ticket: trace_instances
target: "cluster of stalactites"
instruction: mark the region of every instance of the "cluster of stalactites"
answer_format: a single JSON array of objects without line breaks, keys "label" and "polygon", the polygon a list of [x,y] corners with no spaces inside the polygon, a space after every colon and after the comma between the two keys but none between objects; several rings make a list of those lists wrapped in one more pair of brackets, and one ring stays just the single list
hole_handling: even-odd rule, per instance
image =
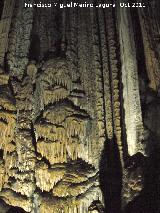
[{"label": "cluster of stalactites", "polygon": [[48,192],[52,189],[53,189],[54,186],[64,177],[65,171],[66,170],[60,169],[55,170],[51,169],[48,169],[48,166],[44,164],[45,165],[40,165],[37,167],[35,172],[36,182],[37,187],[38,187],[43,191],[48,191]]},{"label": "cluster of stalactites", "polygon": [[94,200],[102,200],[102,194],[99,188],[97,187],[93,187],[93,188],[89,190],[83,195],[76,199],[75,198],[71,199],[66,199],[66,201],[49,199],[43,199],[43,201],[40,206],[40,212],[42,212],[46,213],[50,211],[51,211],[54,213],[66,213],[70,212],[79,213],[77,212],[84,213],[89,212],[88,208]]},{"label": "cluster of stalactites", "polygon": [[51,143],[39,142],[37,145],[37,150],[42,156],[47,158],[51,164],[68,162],[69,159],[74,160],[80,158],[86,161],[86,162],[90,161],[88,159],[88,151],[87,149],[88,147],[82,144],[75,142],[71,142],[65,143],[59,142]]},{"label": "cluster of stalactites", "polygon": [[62,162],[67,162],[68,157],[74,160],[78,158],[81,158],[88,162],[88,146],[86,141],[87,134],[86,129],[89,122],[86,118],[82,119],[75,116],[74,113],[73,109],[67,109],[71,111],[69,112],[63,110],[63,105],[61,110],[61,106],[58,113],[57,111],[57,113],[53,110],[54,111],[49,110],[46,112],[44,112],[44,117],[49,119],[48,122],[44,123],[40,123],[35,125],[36,134],[37,140],[37,148],[38,152],[40,152],[42,156],[44,156],[49,160],[51,164]]},{"label": "cluster of stalactites", "polygon": [[72,86],[72,82],[70,78],[70,76],[67,70],[65,61],[59,58],[60,59],[51,59],[45,63],[42,67],[43,73],[38,77],[37,75],[36,85],[36,89],[34,93],[34,108],[33,112],[35,119],[46,106],[49,105],[57,103],[60,101],[62,101],[68,97],[70,93]]},{"label": "cluster of stalactites", "polygon": [[16,124],[16,110],[13,96],[7,84],[8,84],[9,76],[2,70],[1,69],[0,75],[2,78],[0,84],[1,89],[0,94],[0,134],[1,138],[0,145],[0,149],[3,150],[3,156],[0,160],[1,161],[0,165],[1,175],[0,173],[1,183],[0,190],[2,190],[3,185],[7,182],[8,178],[8,175],[11,164],[13,165],[16,162],[13,162],[13,158],[16,147],[14,141],[14,136]]},{"label": "cluster of stalactites", "polygon": [[42,117],[38,122],[37,120],[35,125],[35,130],[37,141],[37,149],[40,154],[48,159],[51,164],[61,162],[67,162],[68,157],[74,160],[78,158],[82,158],[88,162],[88,146],[86,136],[87,138],[87,126],[89,123],[89,116],[87,112],[74,104],[69,98],[69,95],[72,90],[73,84],[70,74],[67,69],[67,65],[65,60],[59,58],[50,60],[45,63],[42,68],[44,71],[38,81],[38,84],[40,91],[36,90],[36,96],[38,92],[41,98],[41,109],[45,109],[44,110]]}]

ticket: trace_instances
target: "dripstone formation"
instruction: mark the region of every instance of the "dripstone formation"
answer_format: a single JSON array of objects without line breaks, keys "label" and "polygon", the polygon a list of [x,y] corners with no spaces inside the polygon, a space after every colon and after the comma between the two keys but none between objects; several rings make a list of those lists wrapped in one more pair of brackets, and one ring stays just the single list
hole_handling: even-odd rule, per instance
[{"label": "dripstone formation", "polygon": [[[115,7],[97,8],[96,4],[105,3],[100,0],[93,2],[95,7],[82,8],[78,7],[61,9],[58,5],[46,8],[34,7],[25,7],[25,0],[3,0],[0,4],[0,100],[0,212],[63,213],[85,213],[89,212],[126,213],[130,212],[159,213],[160,205],[158,194],[160,187],[159,181],[160,175],[159,164],[160,148],[159,144],[160,136],[160,98],[160,54],[159,50],[160,32],[160,18],[158,10],[160,6],[158,1],[153,1],[142,8],[120,8],[118,0]],[[33,5],[39,2],[35,0],[28,2]],[[114,2],[107,0],[105,4]],[[48,4],[48,0],[42,2]]]}]

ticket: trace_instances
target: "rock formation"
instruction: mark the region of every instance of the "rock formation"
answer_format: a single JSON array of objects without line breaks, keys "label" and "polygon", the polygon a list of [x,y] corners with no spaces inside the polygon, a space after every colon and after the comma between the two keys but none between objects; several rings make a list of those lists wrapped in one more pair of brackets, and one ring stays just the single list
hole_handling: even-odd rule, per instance
[{"label": "rock formation", "polygon": [[[61,9],[59,4],[49,7],[37,7],[38,1],[32,0],[25,7],[25,0],[3,0],[0,24],[0,131],[1,138],[0,143],[0,211],[7,213],[13,211],[19,212],[46,213],[70,213],[105,212],[113,213],[122,212],[141,212],[138,204],[134,202],[139,199],[145,203],[147,192],[152,194],[151,185],[147,188],[147,182],[150,178],[150,174],[154,174],[156,170],[146,170],[158,159],[160,134],[159,127],[159,60],[159,17],[153,14],[158,4],[155,0],[144,8],[120,8],[118,0],[115,6],[111,0],[105,2],[113,6],[104,8],[95,5],[104,5],[103,1],[95,1],[92,7],[78,7]],[[48,5],[49,1],[45,0],[42,3]],[[158,180],[153,185],[159,187]],[[157,201],[157,207],[160,211],[160,205]],[[151,209],[143,211],[152,213]],[[142,50],[137,49],[139,44]],[[157,180],[160,174],[156,173]]]}]

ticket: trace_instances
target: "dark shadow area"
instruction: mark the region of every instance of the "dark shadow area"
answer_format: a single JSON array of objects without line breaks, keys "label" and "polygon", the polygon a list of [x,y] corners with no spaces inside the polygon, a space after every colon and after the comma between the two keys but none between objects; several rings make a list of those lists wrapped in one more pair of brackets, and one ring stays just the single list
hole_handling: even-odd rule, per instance
[{"label": "dark shadow area", "polygon": [[54,45],[54,48],[44,53],[44,59],[43,57],[44,61],[45,61],[59,57],[60,57],[61,49],[61,39],[60,39],[56,41]]},{"label": "dark shadow area", "polygon": [[0,198],[0,213],[26,213],[26,210],[25,212],[22,208],[18,207],[15,207],[10,205],[5,202]]},{"label": "dark shadow area", "polygon": [[32,60],[39,61],[40,53],[40,40],[38,35],[34,34],[32,34],[31,37],[31,42],[29,52],[29,60]]},{"label": "dark shadow area", "polygon": [[104,149],[101,156],[100,167],[100,186],[104,197],[105,205],[105,213],[121,213],[121,200],[122,180],[122,169],[120,160],[118,147],[117,144],[115,136],[112,140],[107,140],[105,144]]},{"label": "dark shadow area", "polygon": [[129,170],[133,170],[137,168],[137,167],[141,167],[144,168],[145,166],[145,159],[144,155],[140,152],[138,152],[132,156],[131,157],[130,155],[126,161],[126,168]]},{"label": "dark shadow area", "polygon": [[9,210],[10,206],[7,204],[0,198],[0,213],[5,213]]},{"label": "dark shadow area", "polygon": [[4,152],[1,148],[0,151],[0,159],[3,158]]},{"label": "dark shadow area", "polygon": [[0,3],[0,18],[1,20],[2,16],[4,5],[4,0],[1,0]]},{"label": "dark shadow area", "polygon": [[156,145],[158,146],[155,146],[153,151],[150,156],[147,160],[145,166],[145,171],[144,184],[144,188],[140,195],[133,200],[133,201],[128,204],[124,212],[127,213],[159,213],[160,211],[160,145]]},{"label": "dark shadow area", "polygon": [[5,72],[5,73],[9,74],[9,68],[7,56],[7,53],[5,53],[4,60],[4,64],[3,65]]},{"label": "dark shadow area", "polygon": [[61,58],[65,58],[66,56],[66,49],[67,43],[62,41],[62,39],[60,39],[56,41],[54,45],[53,49],[50,50],[44,53],[44,57],[43,60],[45,61],[56,58],[60,57]]},{"label": "dark shadow area", "polygon": [[12,207],[5,213],[26,213],[22,208],[18,207]]}]

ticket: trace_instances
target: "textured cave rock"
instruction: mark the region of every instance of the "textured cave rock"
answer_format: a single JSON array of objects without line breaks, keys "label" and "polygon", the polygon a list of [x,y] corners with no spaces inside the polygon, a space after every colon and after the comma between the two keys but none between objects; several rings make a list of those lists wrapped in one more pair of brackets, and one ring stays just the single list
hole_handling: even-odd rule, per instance
[{"label": "textured cave rock", "polygon": [[[0,212],[78,213],[95,212],[120,213],[135,212],[151,213],[160,211],[160,204],[158,200],[160,169],[159,161],[160,147],[160,129],[159,50],[159,24],[160,18],[157,10],[159,6],[158,1],[153,1],[149,4],[147,9],[142,8],[130,9],[115,7],[103,8],[72,8],[62,9],[58,7],[44,8],[24,8],[24,0],[5,0],[1,2],[0,39],[0,180]],[[29,3],[38,3],[33,0]],[[113,1],[105,1],[109,4]]]}]

